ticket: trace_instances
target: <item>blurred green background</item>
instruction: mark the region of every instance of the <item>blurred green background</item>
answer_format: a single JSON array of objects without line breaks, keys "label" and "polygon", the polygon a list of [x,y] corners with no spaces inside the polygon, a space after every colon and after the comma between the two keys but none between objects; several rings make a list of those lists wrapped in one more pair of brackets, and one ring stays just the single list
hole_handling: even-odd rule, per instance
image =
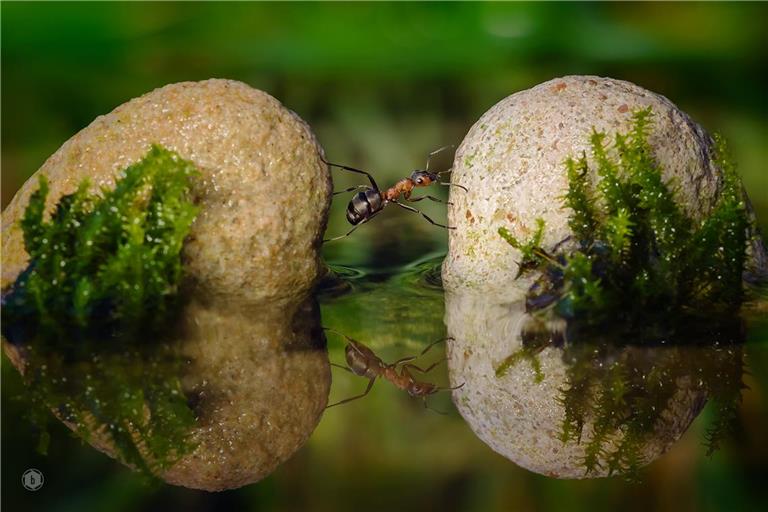
[{"label": "blurred green background", "polygon": [[[427,152],[446,144],[457,144],[478,117],[504,96],[564,74],[593,74],[629,80],[668,97],[710,131],[720,131],[729,141],[764,232],[768,219],[768,8],[765,4],[710,3],[586,4],[525,3],[323,4],[185,3],[3,3],[2,7],[2,206],[6,206],[22,183],[67,139],[94,119],[127,100],[168,83],[217,77],[239,79],[278,98],[313,126],[330,159],[371,170],[382,184],[392,182],[424,163]],[[757,349],[748,360],[752,368],[737,436],[710,460],[700,445],[707,410],[670,453],[651,466],[640,485],[617,480],[555,481],[518,468],[483,445],[455,413],[445,417],[430,413],[385,385],[378,385],[366,400],[328,412],[306,447],[265,481],[239,490],[215,495],[166,486],[149,486],[117,464],[71,437],[62,426],[54,431],[49,457],[35,454],[36,436],[21,418],[26,404],[14,399],[22,389],[18,375],[5,359],[2,370],[2,504],[10,510],[211,510],[218,508],[277,510],[439,509],[444,510],[762,510],[768,501],[768,405],[765,400],[768,355]],[[432,339],[443,330],[441,296],[407,292],[399,283],[367,289],[356,295],[352,320],[343,302],[323,306],[324,322],[365,339],[386,332],[388,338],[406,340],[383,355],[395,358]],[[396,269],[445,249],[447,233],[406,212],[388,211],[349,238],[326,247],[327,260],[387,277]],[[46,485],[35,494],[23,490],[18,480],[28,466],[45,472]],[[335,380],[331,400],[351,395],[365,383],[342,376]],[[332,236],[346,231],[344,199],[334,204],[328,231]],[[444,206],[423,202],[424,209],[437,220],[444,219]],[[409,315],[407,305],[426,300],[428,314]],[[360,181],[334,171],[337,188]],[[331,341],[331,359],[340,361],[339,342]],[[450,407],[444,396],[435,406]]]}]

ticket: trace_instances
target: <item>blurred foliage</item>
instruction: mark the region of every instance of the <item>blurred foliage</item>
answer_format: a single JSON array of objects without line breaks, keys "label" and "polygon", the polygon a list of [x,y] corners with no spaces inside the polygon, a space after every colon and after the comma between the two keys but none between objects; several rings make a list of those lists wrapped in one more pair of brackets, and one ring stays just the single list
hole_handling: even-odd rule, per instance
[{"label": "blurred foliage", "polygon": [[[595,74],[629,80],[665,95],[711,131],[720,131],[729,142],[764,231],[768,220],[768,145],[768,59],[766,4],[687,3],[583,4],[573,3],[265,4],[243,3],[1,3],[2,22],[2,205],[6,206],[22,183],[66,140],[98,116],[133,97],[171,82],[219,77],[238,79],[272,94],[310,123],[331,160],[370,170],[384,186],[422,166],[430,150],[459,141],[482,113],[508,94],[565,74]],[[54,428],[48,458],[35,455],[36,436],[20,418],[26,403],[9,400],[21,392],[20,376],[6,361],[3,365],[2,502],[10,509],[81,510],[346,510],[373,509],[512,510],[760,510],[768,498],[764,475],[768,474],[768,408],[762,394],[768,384],[768,356],[762,344],[748,356],[752,370],[738,422],[740,431],[716,456],[707,460],[698,435],[712,417],[706,412],[668,455],[650,466],[641,486],[610,480],[556,481],[518,468],[480,442],[455,413],[445,417],[432,413],[388,385],[377,385],[366,399],[328,411],[306,447],[263,482],[232,492],[211,494],[170,487],[147,487],[130,472],[94,450],[68,438],[65,426]],[[324,248],[329,261],[368,271],[387,284],[399,268],[446,247],[446,232],[407,212],[388,210],[351,236]],[[407,356],[441,335],[440,301],[430,302],[418,320],[411,296],[388,300],[371,286],[368,306],[326,300],[322,314],[330,326],[369,343],[382,333],[408,340],[408,346],[391,345],[386,359]],[[19,475],[29,467],[37,467],[46,475],[45,487],[33,495],[19,486]],[[365,383],[350,376],[334,374],[333,399],[360,393]],[[332,205],[329,235],[347,230],[342,195]],[[337,189],[356,184],[356,177],[333,171]],[[443,205],[427,204],[423,209],[438,222],[445,217]],[[340,344],[331,346],[331,359],[339,363],[343,356]],[[448,410],[449,397],[437,395],[435,409]],[[764,329],[753,336],[768,338]]]}]

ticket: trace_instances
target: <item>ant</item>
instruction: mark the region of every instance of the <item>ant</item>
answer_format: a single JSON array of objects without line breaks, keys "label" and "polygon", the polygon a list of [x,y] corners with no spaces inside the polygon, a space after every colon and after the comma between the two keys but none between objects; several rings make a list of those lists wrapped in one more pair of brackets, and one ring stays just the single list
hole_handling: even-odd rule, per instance
[{"label": "ant", "polygon": [[424,355],[436,344],[454,338],[445,338],[434,341],[429,345],[417,356],[411,356],[400,359],[390,364],[384,362],[369,348],[358,341],[331,329],[324,329],[344,337],[348,342],[345,352],[347,367],[333,363],[331,365],[345,370],[355,375],[368,378],[370,382],[362,394],[337,402],[326,407],[328,408],[347,403],[365,396],[369,393],[376,379],[381,378],[389,381],[398,388],[408,392],[411,397],[422,397],[425,408],[429,408],[426,401],[427,396],[431,395],[443,390],[452,390],[460,388],[465,384],[454,387],[439,387],[433,383],[418,381],[410,374],[411,369],[426,374],[443,361],[436,362],[424,369],[410,362]]},{"label": "ant", "polygon": [[435,202],[445,202],[440,199],[430,195],[413,198],[411,196],[413,189],[417,187],[425,187],[435,183],[446,186],[456,186],[468,192],[467,188],[461,185],[438,181],[441,175],[449,173],[452,169],[436,173],[430,172],[429,168],[432,157],[447,149],[455,146],[449,144],[430,153],[424,170],[414,170],[409,177],[399,180],[395,185],[383,191],[379,188],[371,174],[365,171],[344,165],[336,164],[327,161],[321,156],[322,161],[327,165],[367,176],[371,185],[357,185],[332,194],[336,195],[360,189],[363,189],[352,197],[348,205],[346,215],[347,221],[355,227],[343,235],[323,240],[323,243],[340,239],[350,235],[359,226],[369,221],[391,203],[409,211],[420,214],[431,224],[448,229],[455,229],[455,227],[447,226],[436,222],[420,210],[397,201],[401,197],[410,203],[428,199]]}]

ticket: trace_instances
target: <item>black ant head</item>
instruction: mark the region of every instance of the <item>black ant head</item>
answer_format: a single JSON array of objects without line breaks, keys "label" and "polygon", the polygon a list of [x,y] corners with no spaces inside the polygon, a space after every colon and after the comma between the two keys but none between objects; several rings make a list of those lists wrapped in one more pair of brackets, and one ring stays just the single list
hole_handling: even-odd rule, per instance
[{"label": "black ant head", "polygon": [[436,173],[432,173],[428,171],[420,170],[414,170],[411,175],[410,178],[414,183],[416,187],[423,186],[429,186],[434,182],[438,181],[438,176]]}]

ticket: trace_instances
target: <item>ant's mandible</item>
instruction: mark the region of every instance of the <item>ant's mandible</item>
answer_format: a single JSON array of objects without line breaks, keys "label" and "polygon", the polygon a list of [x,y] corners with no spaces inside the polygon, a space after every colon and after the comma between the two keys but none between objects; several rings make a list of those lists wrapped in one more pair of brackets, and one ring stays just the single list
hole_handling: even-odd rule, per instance
[{"label": "ant's mandible", "polygon": [[359,189],[363,189],[352,197],[348,205],[346,215],[347,219],[354,227],[343,235],[323,240],[323,243],[340,239],[350,235],[359,226],[369,221],[391,203],[409,211],[420,214],[431,224],[448,229],[455,229],[455,227],[447,226],[436,222],[420,210],[399,202],[400,197],[410,202],[415,202],[427,199],[437,202],[445,202],[440,199],[430,195],[412,198],[411,195],[414,188],[430,186],[434,183],[446,186],[455,186],[467,191],[466,186],[438,181],[441,175],[449,173],[451,169],[436,173],[430,172],[429,168],[432,157],[447,149],[455,146],[449,144],[430,153],[424,170],[414,170],[409,178],[404,178],[388,189],[383,191],[379,188],[371,174],[362,170],[347,166],[329,162],[320,156],[326,165],[364,175],[368,178],[370,185],[358,185],[333,193],[337,195]]},{"label": "ant's mandible", "polygon": [[425,408],[429,408],[426,401],[428,396],[444,390],[452,390],[460,388],[465,384],[454,387],[440,387],[431,383],[416,380],[411,373],[411,369],[426,374],[443,361],[441,360],[424,369],[410,362],[426,354],[434,345],[452,338],[445,338],[437,340],[430,344],[417,356],[411,356],[400,359],[390,364],[384,362],[369,348],[360,342],[334,330],[325,328],[325,330],[332,332],[346,339],[348,343],[344,353],[348,367],[332,363],[331,365],[345,370],[355,375],[368,378],[370,382],[363,393],[327,406],[326,408],[337,406],[367,396],[377,378],[382,378],[390,382],[398,388],[408,392],[411,397],[419,397],[423,399]]}]

